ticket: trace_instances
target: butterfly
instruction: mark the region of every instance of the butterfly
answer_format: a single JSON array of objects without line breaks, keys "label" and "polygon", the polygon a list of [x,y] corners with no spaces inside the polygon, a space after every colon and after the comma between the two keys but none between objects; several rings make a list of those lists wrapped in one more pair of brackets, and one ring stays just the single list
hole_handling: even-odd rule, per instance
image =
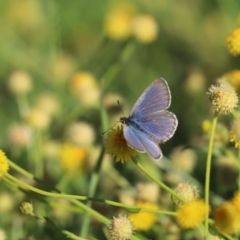
[{"label": "butterfly", "polygon": [[174,134],[178,125],[178,121],[175,115],[171,112],[167,110],[171,103],[171,95],[170,90],[166,81],[162,78],[156,80],[151,84],[147,88],[142,94],[137,101],[134,106],[129,117],[121,117],[120,122],[124,125],[123,129],[123,133],[124,137],[127,142],[128,146],[140,152],[147,152],[150,157],[156,160],[162,159],[162,152],[159,146],[159,144],[164,142],[170,139]]}]

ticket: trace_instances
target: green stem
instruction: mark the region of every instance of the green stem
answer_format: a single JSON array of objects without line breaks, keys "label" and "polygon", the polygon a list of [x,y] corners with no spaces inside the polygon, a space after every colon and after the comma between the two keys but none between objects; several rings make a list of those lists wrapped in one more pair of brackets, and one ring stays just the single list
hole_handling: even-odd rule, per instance
[{"label": "green stem", "polygon": [[162,182],[157,179],[150,173],[135,159],[133,159],[133,161],[142,172],[155,182],[161,187],[168,192],[173,196],[180,200],[180,201],[185,202],[185,200],[175,193],[175,192]]},{"label": "green stem", "polygon": [[[206,167],[205,184],[205,202],[206,206],[209,206],[209,201],[210,185],[210,181],[211,165],[212,153],[214,140],[214,136],[217,123],[218,117],[218,113],[216,112],[213,119],[212,125],[209,142],[207,158]],[[208,221],[208,211],[205,216],[205,239],[207,239],[209,230]]]}]

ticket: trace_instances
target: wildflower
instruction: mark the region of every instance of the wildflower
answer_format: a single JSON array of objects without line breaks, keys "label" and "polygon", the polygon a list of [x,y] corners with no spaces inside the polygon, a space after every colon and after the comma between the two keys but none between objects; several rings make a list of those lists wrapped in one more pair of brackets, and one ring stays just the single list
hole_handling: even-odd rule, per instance
[{"label": "wildflower", "polygon": [[123,134],[123,126],[122,124],[118,124],[109,130],[105,139],[105,143],[106,153],[110,154],[115,158],[117,162],[120,161],[123,163],[127,161],[132,160],[130,159],[138,154],[137,151],[136,151],[128,146]]},{"label": "wildflower", "polygon": [[235,87],[235,89],[239,91],[240,89],[240,70],[238,69],[236,69],[232,71],[227,73],[223,76],[225,80],[231,84],[231,85]]},{"label": "wildflower", "polygon": [[43,130],[47,128],[50,124],[50,120],[51,121],[50,115],[38,108],[33,108],[26,114],[25,119],[25,121],[32,127],[35,129]]},{"label": "wildflower", "polygon": [[206,82],[206,78],[203,73],[200,69],[194,68],[192,69],[191,69],[185,82],[185,88],[189,94],[193,95],[194,94],[198,92],[200,92],[204,89],[205,89]]},{"label": "wildflower", "polygon": [[[190,202],[199,198],[199,190],[197,189],[196,185],[191,184],[181,182],[183,183],[179,183],[175,189],[176,194],[177,194],[185,200],[186,202]],[[173,201],[177,204],[179,205],[184,204],[176,198],[177,197],[172,196]]]},{"label": "wildflower", "polygon": [[77,146],[70,143],[66,143],[61,146],[59,156],[60,154],[60,160],[62,165],[65,170],[69,171],[73,171],[77,170],[83,166],[84,165],[84,161],[87,155],[87,152],[85,148],[82,148]]},{"label": "wildflower", "polygon": [[236,56],[240,54],[240,28],[236,28],[238,29],[233,30],[229,35],[227,39],[227,47],[230,53],[234,56]]},{"label": "wildflower", "polygon": [[138,40],[143,43],[147,43],[155,41],[157,39],[158,31],[158,26],[155,20],[152,16],[148,15],[142,15],[137,17],[136,17],[133,22],[133,34],[136,38]]},{"label": "wildflower", "polygon": [[132,222],[127,216],[123,216],[119,215],[119,217],[115,218],[114,216],[110,223],[108,227],[108,232],[112,240],[126,240],[130,239],[133,233],[134,227],[133,223]]},{"label": "wildflower", "polygon": [[32,80],[29,74],[23,71],[14,71],[10,76],[8,80],[8,87],[11,92],[15,94],[19,94],[19,95],[27,93],[32,89]]},{"label": "wildflower", "polygon": [[27,202],[23,202],[20,207],[20,209],[22,212],[23,213],[29,215],[33,215],[34,214],[33,211],[33,205],[31,203]]},{"label": "wildflower", "polygon": [[222,114],[226,114],[230,113],[233,109],[237,107],[238,101],[238,97],[234,89],[231,85],[226,82],[220,81],[217,85],[213,85],[209,88],[209,92],[207,93],[211,102],[212,106],[216,112],[218,112]]},{"label": "wildflower", "polygon": [[144,201],[154,202],[158,202],[157,201],[159,197],[159,193],[160,189],[159,186],[155,183],[141,183],[137,184],[137,199]]},{"label": "wildflower", "polygon": [[238,192],[236,193],[235,194],[232,200],[231,201],[232,203],[235,207],[239,215],[240,211],[240,192]]},{"label": "wildflower", "polygon": [[95,133],[93,127],[87,123],[83,122],[75,122],[77,123],[73,123],[68,127],[67,132],[67,139],[74,144],[75,144],[79,146],[90,146],[88,145],[94,144],[93,143],[95,139]]},{"label": "wildflower", "polygon": [[30,145],[32,141],[32,131],[30,127],[25,124],[14,124],[10,126],[7,131],[7,138],[10,144],[16,147],[21,147],[19,148],[30,146]]},{"label": "wildflower", "polygon": [[204,220],[205,216],[209,211],[209,207],[207,206],[206,205],[203,200],[199,199],[198,199],[186,203],[180,206],[177,210],[176,215],[176,219],[178,223],[181,227],[185,229],[194,228],[198,227],[200,223]]},{"label": "wildflower", "polygon": [[190,173],[192,172],[196,163],[196,155],[194,151],[190,149],[181,147],[178,147],[174,149],[170,156],[170,159],[174,166],[187,172]]},{"label": "wildflower", "polygon": [[80,103],[81,103],[86,106],[92,106],[98,103],[99,98],[100,94],[98,86],[96,80],[92,74],[88,72],[79,72],[75,74],[71,82],[70,83],[70,89],[73,94],[79,99]]},{"label": "wildflower", "polygon": [[240,117],[236,118],[233,122],[233,123],[229,132],[229,141],[234,144],[235,148],[240,148]]},{"label": "wildflower", "polygon": [[215,222],[215,226],[220,230],[228,234],[233,234],[239,231],[240,229],[240,215],[236,213],[236,207],[230,202],[224,202],[224,203],[216,208],[213,213],[213,218]]},{"label": "wildflower", "polygon": [[133,17],[136,11],[134,5],[133,5],[129,3],[120,3],[122,4],[117,4],[112,7],[108,13],[106,17],[105,24],[105,31],[107,36],[112,39],[117,40],[124,40],[128,38],[131,34],[132,30],[132,23]]},{"label": "wildflower", "polygon": [[210,121],[206,119],[206,120],[203,121],[201,125],[201,127],[204,133],[205,132],[210,132],[212,125],[211,121]]},{"label": "wildflower", "polygon": [[[137,230],[141,230],[146,231],[150,229],[152,225],[156,222],[157,218],[157,214],[155,213],[142,211],[138,213],[133,213],[129,215],[129,217],[132,221]],[[158,209],[158,206],[156,204],[149,202],[137,201],[135,204],[136,207],[151,209],[156,210]]]},{"label": "wildflower", "polygon": [[1,150],[0,151],[0,178],[5,174],[7,173],[9,169],[9,165],[7,161],[7,157],[6,157],[4,152]]},{"label": "wildflower", "polygon": [[15,209],[15,200],[13,195],[8,192],[5,191],[0,194],[0,213],[5,213],[10,212],[14,207]]}]

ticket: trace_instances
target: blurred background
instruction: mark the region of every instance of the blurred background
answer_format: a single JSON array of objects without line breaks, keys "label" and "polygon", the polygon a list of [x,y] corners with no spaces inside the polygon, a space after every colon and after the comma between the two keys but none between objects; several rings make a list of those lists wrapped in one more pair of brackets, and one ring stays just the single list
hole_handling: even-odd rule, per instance
[{"label": "blurred background", "polygon": [[[171,111],[175,113],[179,121],[179,126],[174,137],[162,146],[164,154],[172,159],[173,164],[178,164],[180,159],[192,159],[178,167],[185,170],[202,184],[207,141],[208,121],[213,116],[206,93],[210,85],[223,76],[239,68],[240,59],[229,54],[226,45],[226,40],[231,31],[240,26],[240,2],[236,0],[227,1],[223,0],[201,1],[182,0],[176,1],[171,0],[151,1],[144,0],[126,1],[110,1],[18,0],[0,1],[0,107],[2,111],[0,119],[0,146],[11,160],[33,174],[69,193],[82,195],[87,194],[86,184],[89,180],[89,174],[99,154],[102,143],[101,133],[115,123],[122,115],[117,103],[118,99],[126,116],[144,89],[154,80],[162,77],[168,82],[172,95]],[[0,208],[0,226],[10,239],[55,239],[41,226],[35,231],[37,223],[31,222],[18,211],[18,207],[24,199],[35,201],[18,191],[10,190],[1,183]],[[148,181],[140,174],[132,175],[133,167],[116,163],[108,156],[106,169],[115,169],[115,182],[109,183],[109,178],[101,178],[98,196],[104,198],[112,198],[110,192],[125,189],[125,184],[119,186],[118,177],[128,180],[128,188],[135,188],[137,183]],[[54,217],[59,216],[59,224],[75,232],[79,232],[76,222],[81,223],[81,216],[56,212],[51,213]],[[219,125],[218,147],[227,146],[227,127]],[[230,181],[220,189],[215,185],[214,190],[221,195],[228,196],[236,186]],[[101,120],[101,100],[107,112],[108,124],[103,127]],[[44,160],[44,166],[37,167],[33,159]],[[107,205],[102,210],[110,219],[114,212],[110,214]],[[174,186],[173,176],[169,175],[165,180]],[[195,160],[204,158],[197,171]],[[102,233],[98,235],[92,231],[92,235],[99,239],[105,239]],[[154,170],[154,163],[151,169],[162,177],[164,173]],[[153,231],[149,236],[153,239],[158,239]],[[217,183],[218,174],[226,174],[219,171],[213,181]],[[218,160],[223,164],[230,164],[227,160]],[[1,207],[3,203],[12,203],[6,207]],[[16,223],[12,223],[12,218],[16,219]],[[116,192],[116,199],[120,199]],[[20,227],[27,223],[27,227]],[[15,233],[16,224],[19,224]]]}]

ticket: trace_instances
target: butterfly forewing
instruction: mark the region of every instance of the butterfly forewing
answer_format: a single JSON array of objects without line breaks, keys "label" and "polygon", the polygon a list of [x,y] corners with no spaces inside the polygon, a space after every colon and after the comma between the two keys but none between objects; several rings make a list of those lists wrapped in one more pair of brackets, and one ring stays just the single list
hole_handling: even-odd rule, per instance
[{"label": "butterfly forewing", "polygon": [[153,82],[143,93],[139,98],[135,105],[134,106],[130,115],[132,117],[136,117],[141,118],[142,116],[146,116],[155,112],[158,112],[167,109],[170,105],[171,101],[171,97],[169,89],[167,82],[163,79],[158,79]]}]

